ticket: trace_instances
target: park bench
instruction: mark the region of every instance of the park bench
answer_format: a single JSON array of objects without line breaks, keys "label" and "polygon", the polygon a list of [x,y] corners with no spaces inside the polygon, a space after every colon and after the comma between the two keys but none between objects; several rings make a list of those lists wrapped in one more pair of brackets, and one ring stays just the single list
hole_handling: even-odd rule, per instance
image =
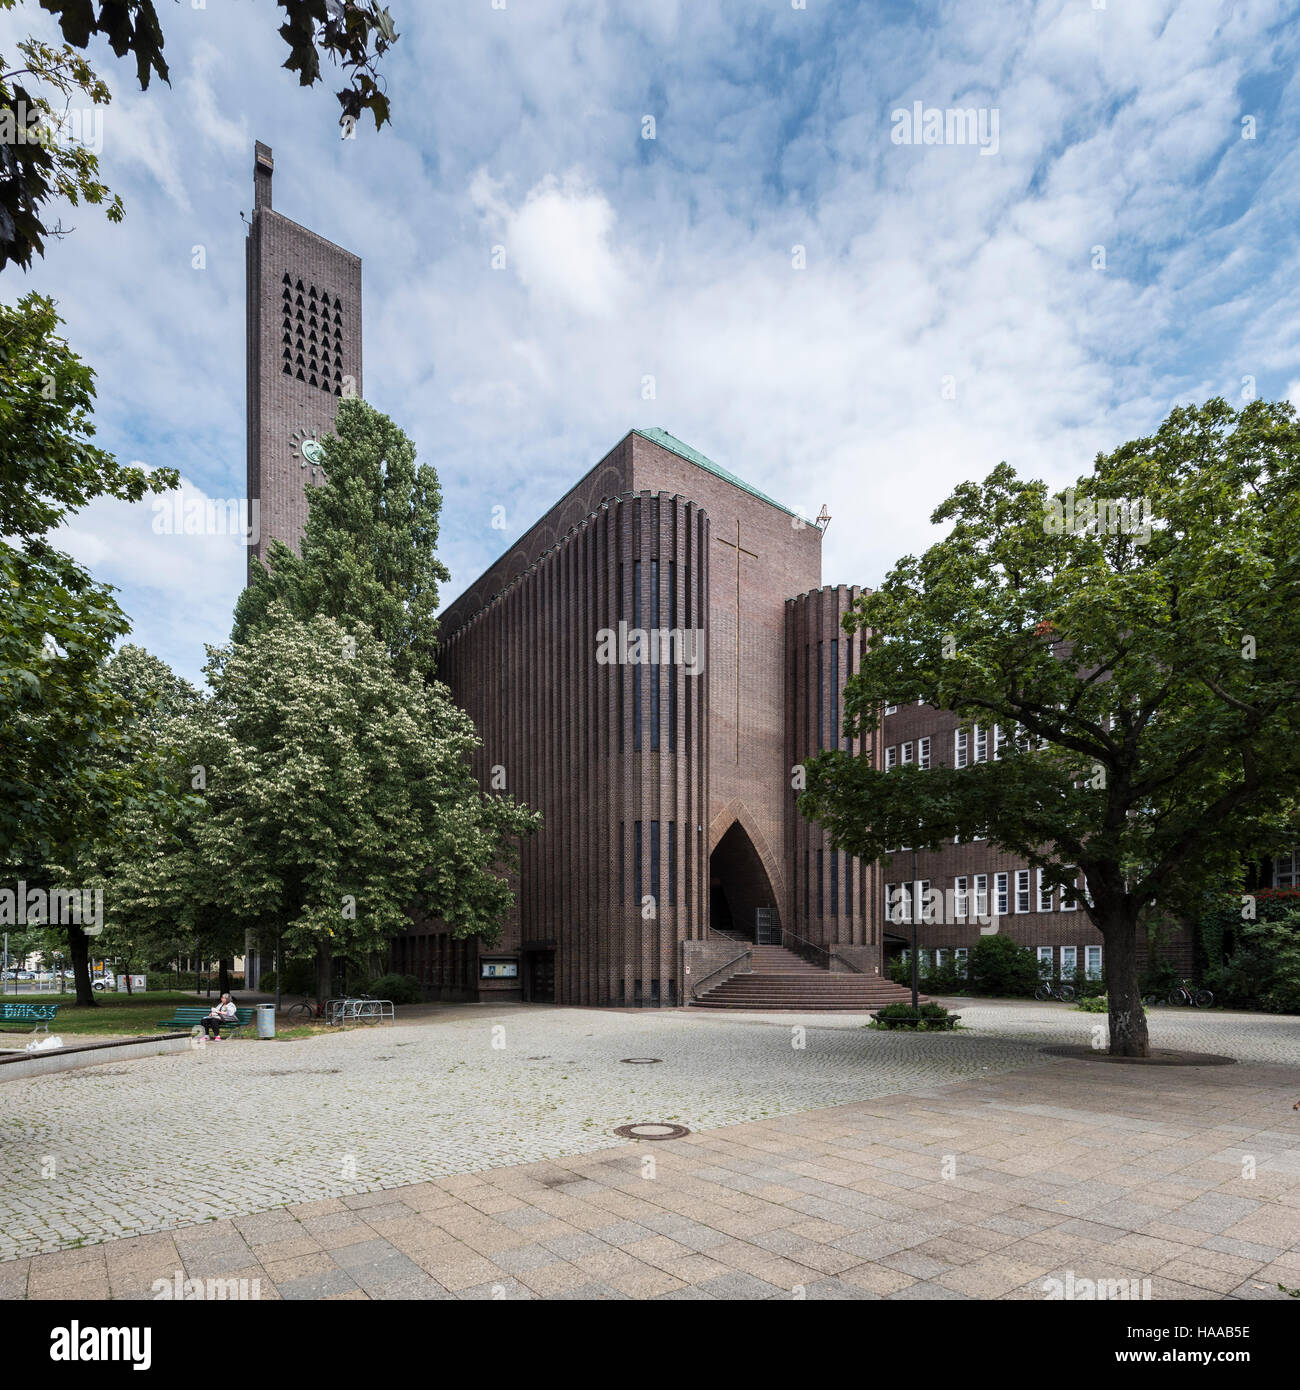
[{"label": "park bench", "polygon": [[29,1021],[35,1024],[34,1031],[43,1031],[48,1033],[48,1023],[56,1018],[59,1007],[58,1003],[28,1003],[6,1002],[0,1005],[0,1022],[21,1021]]},{"label": "park bench", "polygon": [[[200,1006],[178,1006],[172,1019],[159,1021],[158,1028],[176,1030],[183,1029],[190,1032],[201,1025],[203,1020],[208,1017],[211,1009]],[[222,1022],[221,1031],[229,1031],[232,1036],[255,1022],[255,1009],[248,1006],[237,1006],[236,1020]]]}]

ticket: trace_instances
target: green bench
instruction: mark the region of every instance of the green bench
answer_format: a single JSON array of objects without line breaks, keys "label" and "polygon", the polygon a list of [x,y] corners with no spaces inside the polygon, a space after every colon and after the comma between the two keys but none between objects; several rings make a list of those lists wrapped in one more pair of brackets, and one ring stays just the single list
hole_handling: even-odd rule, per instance
[{"label": "green bench", "polygon": [[[176,1008],[174,1018],[159,1021],[158,1028],[191,1031],[210,1015],[210,1009],[199,1006],[181,1006]],[[221,1031],[228,1031],[232,1035],[238,1034],[243,1028],[253,1023],[255,1019],[255,1009],[248,1006],[237,1006],[236,1020],[222,1022]]]},{"label": "green bench", "polygon": [[48,1031],[49,1022],[55,1019],[60,1006],[56,1003],[28,1003],[6,1002],[0,1005],[0,1021],[4,1022],[17,1021],[32,1022],[36,1025],[34,1031]]}]

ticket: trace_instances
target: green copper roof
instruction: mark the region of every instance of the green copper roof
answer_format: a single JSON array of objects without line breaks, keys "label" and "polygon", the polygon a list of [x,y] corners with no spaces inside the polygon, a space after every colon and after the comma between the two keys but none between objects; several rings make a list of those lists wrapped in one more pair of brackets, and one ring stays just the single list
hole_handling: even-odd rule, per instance
[{"label": "green copper roof", "polygon": [[691,462],[765,502],[791,515],[797,514],[728,471],[658,426],[646,429],[635,429],[634,433]]}]

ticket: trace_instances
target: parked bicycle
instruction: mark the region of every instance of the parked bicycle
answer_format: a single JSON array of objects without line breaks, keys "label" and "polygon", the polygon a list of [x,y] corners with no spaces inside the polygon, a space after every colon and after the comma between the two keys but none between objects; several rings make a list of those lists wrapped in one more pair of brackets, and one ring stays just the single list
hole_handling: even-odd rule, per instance
[{"label": "parked bicycle", "polygon": [[1213,1003],[1213,994],[1209,990],[1195,988],[1190,981],[1182,980],[1176,988],[1170,992],[1168,999],[1169,1005],[1184,1005],[1198,1007],[1210,1007]]},{"label": "parked bicycle", "polygon": [[309,996],[305,996],[302,1000],[289,1007],[287,1011],[290,1018],[300,1019],[325,1017],[325,1006],[324,1001],[316,1001]]},{"label": "parked bicycle", "polygon": [[1045,1001],[1055,999],[1061,1002],[1072,1002],[1076,997],[1075,987],[1063,982],[1044,981],[1036,990],[1034,996],[1037,1001]]}]

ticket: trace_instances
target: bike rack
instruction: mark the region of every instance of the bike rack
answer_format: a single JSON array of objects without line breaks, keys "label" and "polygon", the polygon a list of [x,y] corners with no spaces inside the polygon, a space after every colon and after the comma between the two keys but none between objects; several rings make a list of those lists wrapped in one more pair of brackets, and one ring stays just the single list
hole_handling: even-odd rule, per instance
[{"label": "bike rack", "polygon": [[332,1026],[350,1022],[364,1022],[395,1021],[395,1009],[392,1001],[360,997],[347,997],[326,1001],[325,1015],[327,1024]]}]

